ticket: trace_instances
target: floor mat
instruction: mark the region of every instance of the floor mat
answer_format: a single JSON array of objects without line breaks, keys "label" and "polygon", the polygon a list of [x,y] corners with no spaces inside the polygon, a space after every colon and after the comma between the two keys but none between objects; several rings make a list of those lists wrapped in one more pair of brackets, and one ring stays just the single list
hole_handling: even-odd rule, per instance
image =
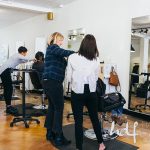
[{"label": "floor mat", "polygon": [[[139,148],[133,145],[128,144],[115,139],[113,140],[111,140],[104,142],[106,146],[107,150],[136,150]],[[70,145],[66,146],[58,147],[58,149],[63,150],[74,150],[76,149],[75,142],[74,126],[75,125],[66,125],[68,126],[64,126],[63,129],[65,137],[66,137],[72,141],[72,143]],[[98,144],[96,140],[92,140],[85,137],[84,136],[83,149],[84,150],[98,150],[99,145]]]}]

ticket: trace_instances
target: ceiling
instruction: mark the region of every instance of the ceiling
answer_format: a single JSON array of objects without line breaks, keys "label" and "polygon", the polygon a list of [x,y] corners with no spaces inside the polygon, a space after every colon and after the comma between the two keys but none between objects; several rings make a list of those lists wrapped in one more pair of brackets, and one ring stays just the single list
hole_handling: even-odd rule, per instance
[{"label": "ceiling", "polygon": [[149,27],[150,27],[150,16],[144,16],[140,17],[134,18],[132,20],[132,29],[140,28]]},{"label": "ceiling", "polygon": [[52,8],[57,8],[61,5],[65,5],[72,2],[72,1],[76,1],[74,0],[11,0],[11,1],[24,4],[27,5],[31,5],[40,7],[49,8],[47,9]]},{"label": "ceiling", "polygon": [[[150,38],[150,16],[144,16],[140,17],[134,18],[132,20],[132,39],[139,39],[140,37],[144,38],[145,37]],[[147,33],[141,32],[140,34],[140,30],[143,29],[144,32],[147,28],[148,29]],[[136,33],[133,32],[134,30],[135,32]]]},{"label": "ceiling", "polygon": [[51,12],[55,9],[61,8],[66,5],[77,0],[0,0],[0,29],[4,28],[5,27],[16,23],[37,15],[44,13]]}]

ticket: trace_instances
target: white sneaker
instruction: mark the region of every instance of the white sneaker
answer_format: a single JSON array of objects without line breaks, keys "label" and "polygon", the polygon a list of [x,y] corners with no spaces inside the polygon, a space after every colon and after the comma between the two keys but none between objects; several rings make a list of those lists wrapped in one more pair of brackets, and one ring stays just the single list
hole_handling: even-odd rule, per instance
[{"label": "white sneaker", "polygon": [[35,109],[48,109],[48,105],[37,105],[32,107]]}]

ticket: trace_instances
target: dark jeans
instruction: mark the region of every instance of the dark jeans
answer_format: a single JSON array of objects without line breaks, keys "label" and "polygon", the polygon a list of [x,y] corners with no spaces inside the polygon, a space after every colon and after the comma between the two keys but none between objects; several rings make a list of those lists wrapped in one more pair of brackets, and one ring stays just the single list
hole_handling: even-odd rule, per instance
[{"label": "dark jeans", "polygon": [[45,127],[51,131],[53,131],[53,132],[58,134],[62,134],[62,125],[63,115],[64,103],[63,90],[63,86],[61,82],[54,80],[50,79],[48,80],[44,80],[43,82],[43,86],[45,91],[48,98],[49,103],[48,108],[48,112],[46,116],[45,125]]},{"label": "dark jeans", "polygon": [[11,101],[12,97],[13,89],[11,75],[11,70],[12,69],[8,68],[4,71],[3,72],[1,75],[1,78],[4,90],[4,97],[6,105],[11,105]]},{"label": "dark jeans", "polygon": [[98,118],[97,103],[97,96],[95,92],[91,93],[90,93],[88,84],[87,86],[86,84],[84,87],[84,94],[76,94],[76,93],[72,91],[71,95],[72,101],[71,101],[73,113],[74,114],[75,126],[75,131],[76,147],[80,150],[82,150],[83,138],[83,107],[86,106],[88,110],[89,114],[94,130],[95,133],[99,144],[103,142],[101,130],[101,126]]}]

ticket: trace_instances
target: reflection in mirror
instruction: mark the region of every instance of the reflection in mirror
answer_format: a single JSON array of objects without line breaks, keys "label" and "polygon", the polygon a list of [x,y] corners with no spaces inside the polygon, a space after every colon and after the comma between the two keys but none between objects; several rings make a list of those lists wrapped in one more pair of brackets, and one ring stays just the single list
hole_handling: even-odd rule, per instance
[{"label": "reflection in mirror", "polygon": [[[81,42],[83,39],[85,35],[85,29],[83,28],[77,28],[79,29],[69,30],[68,33],[68,49],[70,49],[76,52],[78,52]],[[71,94],[70,87],[70,86],[67,80],[65,78],[64,83],[64,94],[66,99],[69,99],[70,97],[70,92]]]},{"label": "reflection in mirror", "polygon": [[81,42],[85,35],[85,29],[83,28],[77,28],[79,29],[69,30],[68,33],[68,48],[74,50],[76,53],[78,51],[80,46]]},{"label": "reflection in mirror", "polygon": [[129,100],[129,109],[150,115],[150,89],[149,85],[150,69],[150,53],[149,55],[150,47],[150,16],[146,16],[142,17],[134,18],[132,20],[131,41],[130,60],[130,81]]}]

